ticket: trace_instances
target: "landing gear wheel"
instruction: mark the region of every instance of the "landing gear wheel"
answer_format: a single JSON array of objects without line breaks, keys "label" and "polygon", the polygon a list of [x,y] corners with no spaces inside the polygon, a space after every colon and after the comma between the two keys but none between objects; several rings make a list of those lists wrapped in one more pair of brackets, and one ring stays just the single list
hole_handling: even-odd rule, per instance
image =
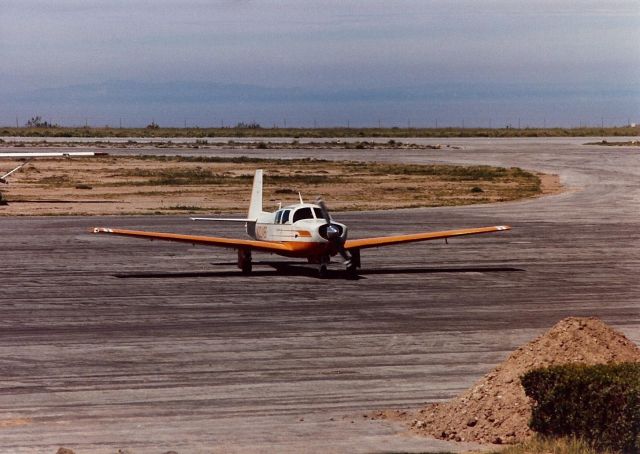
[{"label": "landing gear wheel", "polygon": [[360,249],[354,249],[350,251],[351,253],[351,257],[346,263],[346,269],[348,277],[351,278],[358,276],[358,270],[361,266],[360,253]]},{"label": "landing gear wheel", "polygon": [[319,266],[318,271],[318,276],[321,278],[326,278],[328,274],[328,269],[327,264],[323,263]]},{"label": "landing gear wheel", "polygon": [[243,264],[241,268],[242,274],[248,275],[249,274],[252,272],[252,265],[251,261],[248,261]]},{"label": "landing gear wheel", "polygon": [[243,274],[247,275],[251,273],[252,269],[252,261],[251,250],[246,250],[238,249],[238,268],[240,268]]}]

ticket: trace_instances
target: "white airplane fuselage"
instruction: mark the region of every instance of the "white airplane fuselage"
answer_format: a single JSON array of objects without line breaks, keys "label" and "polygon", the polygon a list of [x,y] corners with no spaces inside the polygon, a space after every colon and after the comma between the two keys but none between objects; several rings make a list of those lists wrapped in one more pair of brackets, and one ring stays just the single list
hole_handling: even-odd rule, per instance
[{"label": "white airplane fuselage", "polygon": [[337,253],[335,242],[330,241],[327,236],[327,228],[334,228],[339,230],[333,234],[339,236],[342,241],[346,241],[348,229],[346,225],[332,221],[329,227],[323,216],[319,205],[303,203],[280,208],[277,212],[262,212],[255,223],[247,221],[247,234],[258,241],[296,243],[293,253],[284,255],[297,256],[331,256]]}]

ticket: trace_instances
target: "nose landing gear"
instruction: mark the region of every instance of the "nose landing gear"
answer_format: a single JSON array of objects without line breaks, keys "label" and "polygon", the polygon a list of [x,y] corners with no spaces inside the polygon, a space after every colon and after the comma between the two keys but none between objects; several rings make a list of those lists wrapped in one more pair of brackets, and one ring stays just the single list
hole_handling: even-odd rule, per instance
[{"label": "nose landing gear", "polygon": [[322,279],[327,277],[328,275],[328,265],[330,262],[330,257],[328,256],[324,256],[323,258],[322,256],[318,269],[318,277]]}]

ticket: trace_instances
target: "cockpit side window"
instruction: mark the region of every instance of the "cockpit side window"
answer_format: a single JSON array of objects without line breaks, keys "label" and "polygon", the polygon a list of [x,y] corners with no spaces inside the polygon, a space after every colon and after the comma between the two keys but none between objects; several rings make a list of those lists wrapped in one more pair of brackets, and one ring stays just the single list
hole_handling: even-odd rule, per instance
[{"label": "cockpit side window", "polygon": [[281,222],[282,224],[286,224],[289,221],[290,213],[291,210],[286,210],[282,212]]},{"label": "cockpit side window", "polygon": [[278,211],[276,214],[275,221],[276,224],[279,224],[282,216],[282,211]]},{"label": "cockpit side window", "polygon": [[316,207],[314,207],[313,210],[317,219],[324,219],[324,217],[321,209]]},{"label": "cockpit side window", "polygon": [[296,210],[294,213],[292,222],[297,222],[298,220],[305,219],[314,219],[313,214],[310,207],[306,207]]}]

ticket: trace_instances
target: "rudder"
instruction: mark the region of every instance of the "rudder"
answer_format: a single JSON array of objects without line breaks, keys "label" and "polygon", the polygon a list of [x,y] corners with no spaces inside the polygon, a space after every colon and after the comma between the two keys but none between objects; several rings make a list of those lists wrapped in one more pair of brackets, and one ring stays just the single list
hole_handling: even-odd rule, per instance
[{"label": "rudder", "polygon": [[263,193],[262,195],[263,177],[263,170],[258,168],[255,172],[249,208],[247,219],[256,220],[263,213],[262,205]]}]

